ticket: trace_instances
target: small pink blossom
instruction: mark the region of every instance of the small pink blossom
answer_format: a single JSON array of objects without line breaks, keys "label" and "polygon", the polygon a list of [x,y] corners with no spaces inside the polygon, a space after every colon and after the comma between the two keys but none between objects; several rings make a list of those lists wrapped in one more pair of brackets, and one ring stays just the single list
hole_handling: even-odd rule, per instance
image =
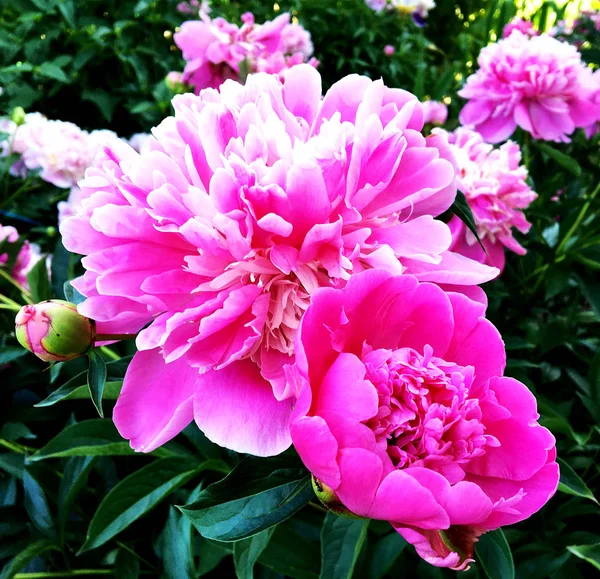
[{"label": "small pink blossom", "polygon": [[522,152],[516,143],[509,141],[497,148],[485,143],[479,133],[460,126],[453,133],[445,133],[455,156],[457,167],[457,187],[465,196],[471,208],[479,236],[487,252],[481,248],[473,234],[457,216],[453,217],[449,224],[453,239],[452,250],[472,259],[498,268],[502,270],[504,266],[504,247],[520,255],[524,255],[526,251],[513,236],[513,227],[522,233],[527,233],[531,226],[521,211],[528,207],[538,196],[527,183],[528,172],[525,166],[520,164]]},{"label": "small pink blossom", "polygon": [[513,30],[519,30],[522,34],[530,36],[535,36],[539,35],[539,31],[536,30],[531,22],[519,17],[517,17],[505,25],[504,29],[502,34],[503,38],[507,38],[511,34]]},{"label": "small pink blossom", "polygon": [[82,255],[86,274],[72,283],[88,299],[78,307],[81,313],[97,321],[99,333],[138,333],[138,351],[130,366],[113,416],[120,432],[137,450],[151,451],[173,437],[193,419],[211,440],[229,448],[264,456],[281,452],[290,444],[289,419],[296,390],[288,375],[293,364],[296,330],[316,288],[344,285],[354,273],[377,266],[441,283],[471,286],[493,278],[498,271],[447,251],[452,239],[447,225],[433,218],[447,209],[455,198],[454,169],[446,140],[438,135],[424,138],[422,106],[412,94],[354,74],[334,84],[323,98],[319,72],[305,64],[290,69],[283,84],[277,77],[258,73],[249,76],[245,85],[227,81],[219,88],[174,97],[174,114],[153,130],[159,146],[140,155],[122,142],[113,143],[79,185],[88,197],[81,211],[61,224],[65,248]]},{"label": "small pink blossom", "polygon": [[[9,273],[12,278],[28,290],[29,288],[27,277],[28,273],[41,258],[40,249],[36,244],[32,244],[28,241],[25,241],[18,254],[14,265]],[[6,241],[9,243],[13,243],[17,241],[19,237],[18,231],[13,226],[2,226],[0,223],[0,242]],[[8,253],[0,254],[0,267],[4,267],[8,260]]]},{"label": "small pink blossom", "polygon": [[443,291],[433,284],[417,282],[411,275],[395,276],[383,270],[372,270],[353,276],[344,289],[323,288],[314,293],[296,338],[297,377],[302,389],[292,414],[291,435],[296,450],[333,507],[372,519],[387,520],[432,565],[462,570],[473,560],[475,542],[485,532],[522,521],[540,509],[555,493],[559,480],[554,436],[539,424],[535,398],[524,384],[503,375],[506,361],[504,345],[497,329],[484,317],[485,306],[461,294]]},{"label": "small pink blossom", "polygon": [[489,142],[498,143],[510,137],[517,126],[531,133],[533,138],[558,142],[570,142],[569,136],[576,128],[594,125],[600,120],[599,78],[582,62],[580,54],[575,47],[544,34],[530,38],[515,29],[509,37],[486,47],[481,51],[478,61],[480,68],[475,74],[469,77],[459,95],[470,100],[462,110],[459,117],[462,124],[474,128]]},{"label": "small pink blossom", "polygon": [[384,48],[384,54],[387,56],[392,56],[395,52],[396,50],[394,46],[390,45],[386,45]]},{"label": "small pink blossom", "polygon": [[239,80],[249,72],[266,72],[279,75],[283,78],[287,70],[293,66],[306,62],[316,67],[319,61],[309,58],[313,50],[309,32],[297,24],[290,23],[290,13],[284,13],[273,20],[257,25],[251,12],[242,16],[243,25],[239,27],[221,18],[211,19],[204,15],[201,20],[184,22],[179,32],[175,34],[175,43],[180,47],[187,62],[182,78],[183,82],[193,85],[197,93],[204,88],[217,88],[227,79]]},{"label": "small pink blossom", "polygon": [[448,108],[444,103],[431,100],[427,100],[422,103],[424,112],[424,122],[438,125],[442,125],[446,122],[448,114]]}]

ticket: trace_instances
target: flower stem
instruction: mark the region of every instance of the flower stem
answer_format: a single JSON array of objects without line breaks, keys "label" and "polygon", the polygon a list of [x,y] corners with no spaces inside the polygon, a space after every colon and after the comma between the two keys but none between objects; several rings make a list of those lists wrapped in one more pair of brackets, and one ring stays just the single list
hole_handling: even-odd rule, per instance
[{"label": "flower stem", "polygon": [[97,334],[95,338],[95,342],[108,341],[136,340],[137,334]]},{"label": "flower stem", "polygon": [[587,213],[595,197],[600,190],[600,184],[599,184],[582,207],[575,221],[569,230],[561,241],[557,248],[556,253],[558,255],[562,254],[564,251],[568,242],[575,233],[579,228]]},{"label": "flower stem", "polygon": [[0,267],[0,276],[13,285],[20,291],[25,301],[29,304],[33,303],[32,297],[29,291],[23,286],[14,279],[6,272]]},{"label": "flower stem", "polygon": [[100,349],[102,353],[113,360],[119,360],[121,357],[116,353],[111,350],[107,347],[105,346],[101,346]]}]

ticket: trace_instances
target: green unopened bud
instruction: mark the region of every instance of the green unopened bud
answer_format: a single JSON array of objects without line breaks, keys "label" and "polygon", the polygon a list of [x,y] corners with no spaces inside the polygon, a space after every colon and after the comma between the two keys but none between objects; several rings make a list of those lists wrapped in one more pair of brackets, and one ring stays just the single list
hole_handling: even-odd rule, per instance
[{"label": "green unopened bud", "polygon": [[11,115],[11,120],[18,126],[25,124],[25,119],[26,115],[25,111],[22,107],[18,106],[13,109]]},{"label": "green unopened bud", "polygon": [[18,313],[15,320],[15,328],[16,336],[20,344],[41,359],[47,362],[66,361],[84,354],[93,346],[95,335],[95,327],[94,322],[78,313],[76,305],[63,300],[48,300],[35,305],[26,305]]},{"label": "green unopened bud", "polygon": [[340,516],[359,519],[364,517],[355,514],[345,507],[339,499],[337,494],[334,490],[319,479],[318,480],[313,474],[311,477],[313,490],[319,500],[327,509]]},{"label": "green unopened bud", "polygon": [[182,81],[182,72],[172,71],[167,74],[164,81],[166,85],[173,93],[178,94],[182,94],[190,91],[190,87]]}]

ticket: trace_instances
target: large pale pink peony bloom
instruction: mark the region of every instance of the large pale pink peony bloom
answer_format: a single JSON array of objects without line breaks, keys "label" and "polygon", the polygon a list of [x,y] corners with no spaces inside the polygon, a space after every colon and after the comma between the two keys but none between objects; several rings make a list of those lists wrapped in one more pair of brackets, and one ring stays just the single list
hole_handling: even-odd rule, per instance
[{"label": "large pale pink peony bloom", "polygon": [[194,86],[196,93],[205,88],[217,88],[227,79],[238,80],[249,72],[265,72],[279,75],[282,79],[289,68],[307,61],[315,68],[319,63],[314,59],[309,59],[313,50],[309,32],[299,25],[290,23],[290,13],[285,13],[272,20],[259,25],[255,23],[252,13],[247,13],[242,16],[243,25],[239,27],[222,18],[210,19],[207,15],[203,15],[200,20],[184,22],[181,26],[181,30],[175,34],[175,41],[183,53],[183,57],[187,61],[182,78],[183,82]]},{"label": "large pale pink peony bloom", "polygon": [[114,415],[117,427],[136,450],[151,451],[175,435],[193,419],[214,442],[238,451],[261,455],[278,454],[290,444],[289,417],[296,392],[286,376],[293,361],[295,331],[314,291],[320,286],[343,285],[355,271],[381,266],[398,273],[409,271],[423,279],[471,286],[491,279],[498,271],[447,251],[452,239],[448,226],[432,218],[446,210],[455,198],[454,170],[447,144],[442,136],[422,137],[422,108],[414,95],[353,74],[336,83],[321,99],[321,77],[313,67],[302,65],[289,70],[284,84],[271,75],[250,75],[246,85],[228,81],[219,89],[174,97],[175,114],[152,131],[160,147],[140,156],[123,143],[112,145],[79,186],[90,195],[79,213],[61,224],[65,248],[85,256],[82,261],[87,273],[72,284],[87,297],[79,312],[98,321],[98,333],[135,333],[149,324],[137,337],[138,352],[130,365]]},{"label": "large pale pink peony bloom", "polygon": [[443,291],[433,284],[419,282],[412,276],[395,276],[382,270],[372,270],[353,276],[344,289],[325,288],[313,293],[311,305],[305,314],[296,340],[297,380],[304,385],[293,412],[291,430],[294,446],[315,478],[327,504],[337,511],[346,509],[360,516],[389,521],[426,561],[436,566],[466,569],[473,556],[473,544],[482,533],[526,519],[542,507],[556,491],[559,478],[554,436],[539,424],[535,398],[524,384],[503,375],[505,364],[504,344],[496,328],[484,316],[485,306],[461,294]]},{"label": "large pale pink peony bloom", "polygon": [[[41,258],[40,250],[38,246],[25,241],[18,254],[15,262],[10,272],[8,272],[13,279],[27,289],[29,289],[27,275],[33,267]],[[0,223],[0,242],[15,243],[19,237],[18,231],[13,226],[2,226]],[[8,253],[2,253],[0,256],[0,268],[5,267],[8,260]]]},{"label": "large pale pink peony bloom", "polygon": [[446,122],[448,114],[448,108],[444,103],[431,100],[427,100],[422,103],[424,112],[424,122],[438,125],[442,125]]},{"label": "large pale pink peony bloom", "polygon": [[530,38],[515,29],[509,37],[484,48],[478,57],[479,70],[469,78],[459,95],[470,100],[462,110],[459,117],[462,124],[474,128],[489,142],[498,143],[510,137],[518,125],[535,138],[558,142],[570,142],[569,136],[577,128],[593,125],[600,119],[600,103],[597,96],[600,91],[599,78],[582,62],[580,54],[575,47],[544,34]]},{"label": "large pale pink peony bloom", "polygon": [[522,256],[527,252],[513,236],[513,227],[522,233],[527,233],[531,226],[522,211],[528,207],[538,196],[527,183],[528,172],[526,167],[520,164],[521,152],[518,144],[509,141],[497,148],[485,143],[479,133],[460,126],[455,132],[447,133],[438,128],[433,131],[447,137],[455,157],[458,189],[463,192],[471,208],[479,236],[482,241],[485,251],[481,247],[473,234],[457,216],[453,217],[449,223],[453,239],[452,250],[471,259],[496,267],[503,270],[505,261],[504,247]]}]

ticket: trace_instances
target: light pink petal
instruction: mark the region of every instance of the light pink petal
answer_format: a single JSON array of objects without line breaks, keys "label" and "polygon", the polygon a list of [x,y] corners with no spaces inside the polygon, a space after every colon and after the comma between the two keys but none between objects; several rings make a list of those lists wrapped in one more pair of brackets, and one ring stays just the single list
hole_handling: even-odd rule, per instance
[{"label": "light pink petal", "polygon": [[166,364],[158,349],[136,353],[128,368],[120,395],[113,413],[113,419],[117,428],[122,436],[130,440],[131,447],[136,451],[150,452],[174,437],[193,420],[193,397],[199,377],[197,370],[189,366],[185,359]]}]

